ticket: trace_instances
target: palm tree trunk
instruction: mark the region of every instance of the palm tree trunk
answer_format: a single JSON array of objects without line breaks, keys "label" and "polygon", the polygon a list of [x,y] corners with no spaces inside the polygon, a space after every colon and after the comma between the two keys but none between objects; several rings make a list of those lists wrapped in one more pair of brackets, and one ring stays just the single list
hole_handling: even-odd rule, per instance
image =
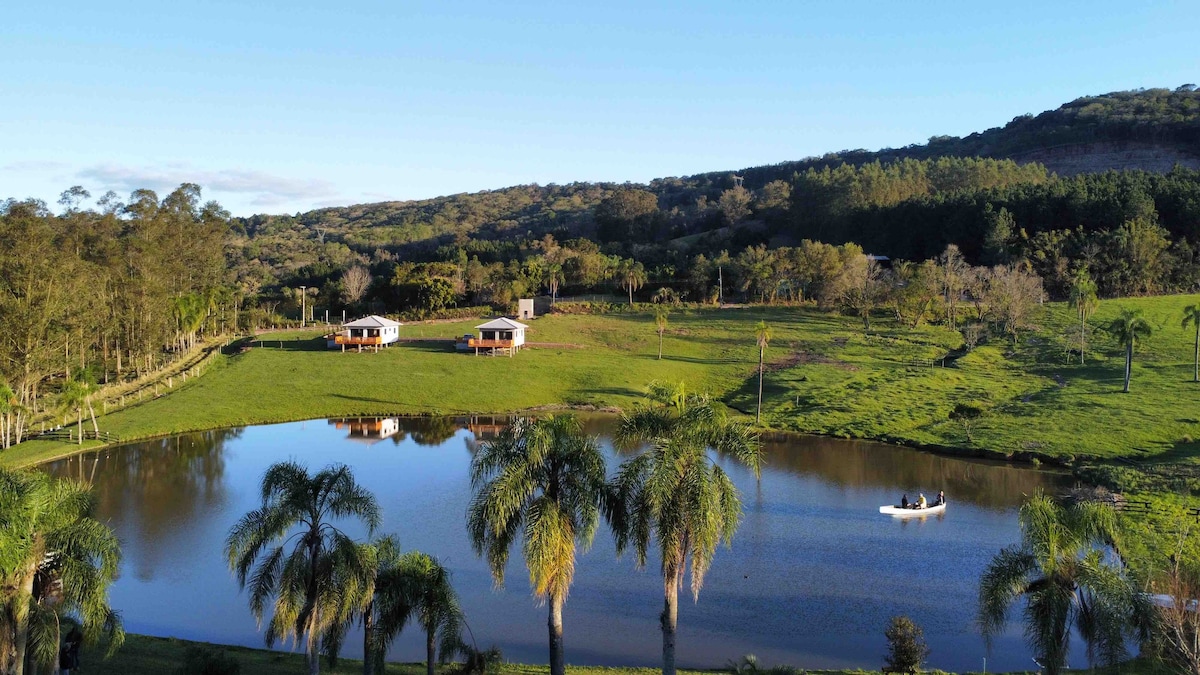
[{"label": "palm tree trunk", "polygon": [[78,444],[82,446],[83,436],[82,428],[83,416],[83,407],[82,402],[78,409]]},{"label": "palm tree trunk", "polygon": [[90,400],[90,398],[87,404],[93,428],[97,439],[99,439],[99,432],[98,425],[95,414],[94,409]]},{"label": "palm tree trunk", "polygon": [[1133,345],[1131,340],[1126,347],[1126,358],[1124,384],[1123,392],[1127,394],[1130,390],[1131,368]]},{"label": "palm tree trunk", "polygon": [[426,650],[427,654],[426,667],[426,671],[427,675],[434,675],[436,659],[435,638],[436,631],[432,626],[427,630],[426,641]]},{"label": "palm tree trunk", "polygon": [[663,334],[663,332],[660,328],[659,333],[660,340],[659,345],[658,356],[658,360],[661,360],[662,356]]},{"label": "palm tree trunk", "polygon": [[375,671],[374,655],[372,645],[374,631],[373,616],[373,602],[369,602],[363,612],[363,631],[364,635],[363,650],[363,675],[373,675]]},{"label": "palm tree trunk", "polygon": [[627,288],[628,288],[629,298],[629,304],[631,307],[633,303],[632,296],[632,284],[629,284]]},{"label": "palm tree trunk", "polygon": [[760,423],[763,385],[763,365],[764,351],[760,344],[759,373],[758,404],[756,414],[756,424]]},{"label": "palm tree trunk", "polygon": [[562,615],[563,598],[556,594],[551,597],[548,622],[550,667],[551,675],[565,675],[563,632]]},{"label": "palm tree trunk", "polygon": [[676,637],[679,581],[673,574],[671,578],[665,579],[664,590],[664,608],[661,618],[661,624],[663,640],[663,664],[662,671],[663,675],[676,675],[675,655],[676,649]]},{"label": "palm tree trunk", "polygon": [[[308,667],[310,675],[319,675],[320,669],[320,636],[317,627],[319,623],[318,611],[314,609],[307,622],[306,632],[307,644],[307,657]],[[314,557],[314,568],[315,566],[315,555]]]},{"label": "palm tree trunk", "polygon": [[22,582],[22,588],[20,600],[16,610],[16,620],[13,671],[13,675],[24,675],[28,643],[29,619],[28,615],[30,599],[33,594],[34,574],[35,570],[28,570],[26,575]]}]

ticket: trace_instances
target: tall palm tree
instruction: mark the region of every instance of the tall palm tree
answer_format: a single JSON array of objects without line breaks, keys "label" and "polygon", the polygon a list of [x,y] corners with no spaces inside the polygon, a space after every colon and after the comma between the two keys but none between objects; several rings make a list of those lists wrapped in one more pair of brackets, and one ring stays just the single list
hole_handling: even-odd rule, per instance
[{"label": "tall palm tree", "polygon": [[621,285],[624,288],[628,291],[628,295],[629,305],[633,304],[633,292],[641,288],[647,282],[647,274],[644,265],[640,262],[630,259],[621,261],[618,268],[618,273]]},{"label": "tall palm tree", "polygon": [[322,650],[329,659],[331,667],[336,667],[336,661],[347,633],[354,622],[360,619],[363,629],[363,674],[370,675],[383,672],[387,649],[396,635],[379,636],[378,628],[381,614],[390,610],[389,600],[396,595],[382,592],[390,586],[388,580],[394,578],[401,554],[398,541],[394,536],[388,535],[359,545],[359,554],[364,564],[360,566],[347,566],[335,570],[334,587],[346,589],[350,592],[343,592],[337,605],[336,618],[328,623],[321,637]]},{"label": "tall palm tree", "polygon": [[1150,611],[1145,598],[1118,567],[1106,562],[1108,548],[1116,543],[1116,518],[1112,507],[1094,502],[1060,504],[1039,492],[1020,509],[1021,544],[1000,550],[980,579],[978,624],[989,643],[992,637],[1003,631],[1010,608],[1019,598],[1025,598],[1025,636],[1048,675],[1057,675],[1065,666],[1073,625],[1088,645],[1089,658],[1098,654],[1106,664],[1114,664],[1124,656],[1126,639],[1147,630]]},{"label": "tall palm tree", "polygon": [[125,641],[120,617],[108,605],[108,587],[117,575],[121,556],[119,541],[110,529],[90,516],[94,500],[90,488],[83,483],[53,479],[41,472],[16,472],[0,469],[0,512],[4,525],[0,530],[0,671],[22,675],[29,666],[57,667],[61,622],[71,617],[81,625],[85,642],[95,643],[107,634],[110,654]]},{"label": "tall palm tree", "polygon": [[368,587],[354,588],[358,584],[369,584],[372,559],[364,550],[333,524],[336,519],[355,518],[364,524],[370,534],[380,524],[380,509],[373,495],[356,483],[348,466],[332,465],[310,477],[306,468],[293,461],[271,465],[261,482],[262,506],[246,514],[230,529],[225,548],[227,559],[243,590],[249,585],[249,607],[260,625],[266,605],[271,601],[273,612],[266,631],[266,644],[271,647],[277,640],[305,638],[309,673],[319,674],[321,636],[345,619],[347,601],[370,595]]},{"label": "tall palm tree", "polygon": [[764,321],[760,321],[756,326],[755,332],[757,344],[759,348],[759,377],[758,404],[756,414],[756,424],[760,424],[763,384],[765,350],[769,344],[771,337],[771,331]]},{"label": "tall palm tree", "polygon": [[1200,382],[1200,304],[1193,304],[1185,307],[1181,327],[1186,329],[1190,325],[1196,326],[1196,332],[1194,354],[1194,377],[1193,382]]},{"label": "tall palm tree", "polygon": [[663,336],[668,325],[669,310],[664,306],[659,305],[655,307],[654,314],[655,323],[659,338],[658,360],[662,360],[662,354]]},{"label": "tall palm tree", "polygon": [[576,545],[589,546],[596,530],[605,489],[606,467],[597,440],[584,434],[579,420],[572,416],[552,416],[536,420],[520,419],[505,428],[495,440],[484,443],[472,461],[471,478],[475,494],[467,514],[467,528],[476,553],[486,557],[497,585],[502,585],[510,549],[519,536],[534,595],[549,604],[549,654],[552,675],[564,675],[562,609],[575,573]]},{"label": "tall palm tree", "polygon": [[1086,344],[1086,325],[1087,320],[1099,305],[1096,283],[1091,279],[1086,267],[1081,267],[1075,272],[1069,294],[1069,306],[1076,310],[1080,323],[1080,363],[1084,365],[1084,355]]},{"label": "tall palm tree", "polygon": [[462,635],[463,617],[457,595],[450,581],[450,572],[434,558],[426,554],[414,551],[404,554],[399,561],[394,578],[394,585],[399,600],[391,605],[396,609],[407,608],[407,614],[396,611],[384,614],[380,627],[382,636],[393,630],[397,635],[409,619],[415,619],[426,635],[426,675],[434,675],[435,664],[440,660],[443,664],[463,649]]},{"label": "tall palm tree", "polygon": [[552,296],[552,305],[556,304],[557,295],[560,285],[564,278],[562,265],[558,263],[551,263],[546,266],[545,272],[547,284]]},{"label": "tall palm tree", "polygon": [[0,381],[0,449],[4,449],[9,447],[13,444],[11,427],[12,429],[11,416],[17,411],[18,401],[15,392],[8,383]]},{"label": "tall palm tree", "polygon": [[731,423],[706,397],[691,395],[677,405],[642,406],[620,418],[617,440],[627,447],[649,442],[649,448],[623,464],[611,487],[613,503],[610,510],[619,553],[632,545],[638,567],[644,566],[649,547],[655,542],[660,550],[664,590],[664,608],[660,618],[663,641],[663,674],[674,675],[679,594],[687,568],[691,567],[691,592],[696,600],[719,544],[730,544],[741,515],[741,503],[738,491],[727,474],[707,457],[709,448],[729,454],[758,473],[762,459],[757,435],[747,425]]},{"label": "tall palm tree", "polygon": [[1152,333],[1152,328],[1148,321],[1142,316],[1141,310],[1124,309],[1120,315],[1109,323],[1107,330],[1115,336],[1126,351],[1123,392],[1128,393],[1130,389],[1131,367],[1133,354],[1139,341],[1149,337]]},{"label": "tall palm tree", "polygon": [[[65,382],[59,397],[59,403],[61,411],[77,413],[78,444],[82,445],[83,439],[82,424],[85,412],[91,408],[91,397],[99,390],[96,385],[85,379],[78,377]],[[98,438],[99,434],[93,411],[92,422]]]}]

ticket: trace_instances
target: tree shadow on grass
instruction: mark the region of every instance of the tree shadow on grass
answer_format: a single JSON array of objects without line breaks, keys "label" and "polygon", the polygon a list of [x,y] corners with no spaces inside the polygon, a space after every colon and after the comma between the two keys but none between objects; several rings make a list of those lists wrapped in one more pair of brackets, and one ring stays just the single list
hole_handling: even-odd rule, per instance
[{"label": "tree shadow on grass", "polygon": [[399,405],[399,401],[356,396],[352,396],[341,394],[332,394],[331,396],[335,398],[352,401],[372,403],[377,403],[396,406]]}]

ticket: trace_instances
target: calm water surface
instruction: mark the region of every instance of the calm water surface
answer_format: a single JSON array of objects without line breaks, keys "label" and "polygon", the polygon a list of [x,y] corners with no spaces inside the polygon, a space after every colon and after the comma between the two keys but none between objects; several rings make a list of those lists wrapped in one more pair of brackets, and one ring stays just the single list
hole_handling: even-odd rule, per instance
[{"label": "calm water surface", "polygon": [[[1016,509],[1025,493],[1060,487],[1064,477],[1030,469],[947,458],[879,444],[789,436],[765,442],[767,464],[760,483],[737,464],[720,460],[742,492],[746,515],[730,550],[720,548],[698,602],[680,598],[679,661],[684,667],[716,667],[751,652],[766,664],[789,663],[807,667],[878,667],[885,648],[882,633],[890,616],[905,613],[922,624],[932,651],[931,666],[951,670],[980,670],[985,649],[973,626],[979,574],[996,551],[1018,540]],[[385,532],[397,533],[404,549],[419,549],[440,558],[449,568],[479,646],[498,645],[510,661],[546,662],[546,613],[533,602],[519,552],[514,552],[505,590],[495,590],[485,564],[472,553],[463,525],[470,492],[468,469],[474,445],[496,427],[450,419],[395,419],[373,424],[315,421],[200,433],[118,447],[46,465],[52,474],[93,479],[99,496],[99,518],[109,521],[123,543],[125,558],[111,600],[133,632],[261,647],[262,639],[222,555],[224,536],[240,515],[259,505],[258,482],[273,462],[293,458],[315,469],[332,462],[345,462],[382,503]],[[616,560],[610,534],[601,528],[593,548],[581,557],[564,618],[568,663],[608,665],[654,665],[662,657],[657,618],[661,607],[661,584],[654,561],[638,572],[629,556]],[[934,494],[944,488],[950,505],[943,517],[903,520],[878,515],[877,506],[898,501],[901,492]],[[1028,669],[1031,663],[1017,626],[995,642],[989,670]],[[392,659],[414,661],[425,655],[417,634],[403,635],[391,652]],[[621,459],[607,441],[612,419],[588,419],[589,432],[601,435],[612,467]],[[360,655],[361,640],[350,639],[347,656]],[[1070,665],[1083,665],[1082,655],[1074,655]]]}]

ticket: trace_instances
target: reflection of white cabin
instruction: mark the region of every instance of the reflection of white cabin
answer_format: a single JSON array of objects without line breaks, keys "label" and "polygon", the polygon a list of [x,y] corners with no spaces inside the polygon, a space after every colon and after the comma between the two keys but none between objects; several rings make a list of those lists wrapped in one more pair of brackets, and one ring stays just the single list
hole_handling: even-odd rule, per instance
[{"label": "reflection of white cabin", "polygon": [[511,356],[525,344],[525,329],[529,327],[517,321],[506,318],[499,318],[476,327],[479,337],[468,339],[468,348],[474,348],[477,355],[482,348],[492,354],[498,353],[505,353]]},{"label": "reflection of white cabin", "polygon": [[327,343],[331,349],[340,346],[343,352],[347,346],[357,347],[360,352],[363,346],[372,347],[377,351],[380,346],[386,346],[397,342],[399,335],[398,330],[402,323],[376,315],[371,315],[366,317],[344,324],[341,331],[331,336]]},{"label": "reflection of white cabin", "polygon": [[340,429],[344,429],[348,431],[347,439],[364,442],[370,445],[395,435],[400,431],[398,418],[358,418],[356,419],[337,419],[329,420],[329,423]]}]

